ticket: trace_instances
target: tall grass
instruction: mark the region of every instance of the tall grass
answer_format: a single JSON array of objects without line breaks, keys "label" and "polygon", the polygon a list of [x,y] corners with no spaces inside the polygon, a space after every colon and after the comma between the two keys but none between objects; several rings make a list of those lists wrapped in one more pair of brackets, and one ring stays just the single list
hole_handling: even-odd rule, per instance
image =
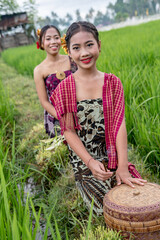
[{"label": "tall grass", "polygon": [[[160,51],[156,51],[160,48],[160,34],[157,30],[160,25],[160,21],[156,21],[134,27],[129,27],[122,29],[101,33],[102,41],[102,55],[97,65],[104,71],[111,72],[118,76],[122,81],[124,88],[126,109],[125,109],[129,143],[130,142],[138,146],[140,152],[146,162],[147,163],[159,172],[160,160],[160,125],[159,118],[160,96],[160,83],[159,79],[160,65]],[[103,42],[107,43],[104,46]]]},{"label": "tall grass", "polygon": [[[13,126],[15,110],[13,105],[9,96],[5,90],[1,80],[0,78],[0,127],[1,129],[3,124],[3,129],[6,130],[6,129],[4,129],[5,124],[9,124],[9,125]],[[7,128],[7,126],[5,127]]]},{"label": "tall grass", "polygon": [[17,71],[19,73],[23,75],[26,75],[33,76],[33,71],[34,67],[44,60],[46,55],[45,51],[41,51],[41,50],[36,48],[36,44],[33,44],[33,45],[18,47],[19,48],[14,48],[8,49],[3,52],[2,53],[2,57],[5,61],[5,62],[11,66],[13,66]]},{"label": "tall grass", "polygon": [[[33,203],[31,196],[26,197],[26,193],[24,191],[26,180],[29,176],[29,170],[23,169],[16,163],[15,138],[14,109],[14,105],[9,98],[7,93],[0,79],[0,117],[0,179],[0,239],[7,240],[14,240],[12,239],[20,240],[24,240],[28,239],[31,240],[40,239],[47,240],[49,232],[53,240],[59,239],[54,232],[56,232],[52,227],[50,220],[50,215],[45,216],[46,220],[47,219],[44,232],[41,231],[40,221],[41,215],[41,207],[37,212]],[[42,236],[38,239],[37,236]]]},{"label": "tall grass", "polygon": [[4,176],[3,169],[1,162],[0,163],[0,187],[1,191],[0,196],[0,214],[1,218],[0,225],[0,239],[6,240],[14,240],[12,239],[21,240],[27,240],[25,239],[33,240],[38,239],[47,240],[50,235],[50,239],[57,240],[61,240],[61,238],[57,224],[54,230],[50,221],[51,216],[53,213],[53,208],[50,212],[50,215],[45,216],[47,220],[46,221],[45,228],[43,232],[40,225],[41,219],[41,207],[38,211],[36,210],[32,200],[28,195],[26,199],[24,199],[24,191],[22,182],[26,176],[26,172],[21,179],[21,185],[20,183],[20,179],[16,178],[16,174],[14,175],[10,175],[10,180],[6,181]]},{"label": "tall grass", "polygon": [[12,136],[12,132],[14,124],[14,114],[15,114],[14,110],[14,106],[11,101],[11,100],[6,92],[5,92],[1,79],[0,80],[0,159],[4,159],[4,163],[3,164],[5,163],[6,156],[8,153],[8,146],[9,146],[11,142],[10,137]]}]

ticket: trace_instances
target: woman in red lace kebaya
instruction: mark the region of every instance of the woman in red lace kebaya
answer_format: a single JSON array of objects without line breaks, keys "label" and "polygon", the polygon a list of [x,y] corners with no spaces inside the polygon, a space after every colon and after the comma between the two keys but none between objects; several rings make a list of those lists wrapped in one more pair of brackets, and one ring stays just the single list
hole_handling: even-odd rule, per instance
[{"label": "woman in red lace kebaya", "polygon": [[61,82],[51,96],[50,99],[54,106],[61,126],[61,132],[64,136],[69,146],[70,156],[70,160],[73,167],[76,183],[86,205],[90,208],[93,197],[94,203],[93,209],[96,214],[102,214],[103,210],[103,199],[105,194],[113,187],[117,184],[125,183],[134,188],[133,182],[142,185],[147,181],[141,179],[140,175],[132,164],[128,163],[127,150],[127,136],[124,113],[124,96],[122,84],[118,77],[112,74],[108,74],[100,71],[96,68],[96,61],[101,50],[101,43],[99,39],[98,31],[94,25],[90,23],[80,21],[72,24],[68,29],[65,37],[69,55],[78,66],[78,70]]}]

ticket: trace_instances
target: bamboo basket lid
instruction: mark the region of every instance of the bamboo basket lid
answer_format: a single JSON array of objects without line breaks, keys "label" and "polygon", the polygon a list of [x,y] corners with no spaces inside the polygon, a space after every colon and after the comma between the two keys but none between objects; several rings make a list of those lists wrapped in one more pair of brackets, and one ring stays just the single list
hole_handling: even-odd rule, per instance
[{"label": "bamboo basket lid", "polygon": [[147,183],[143,186],[138,185],[134,185],[135,187],[134,189],[125,184],[120,185],[122,186],[117,186],[111,190],[107,196],[107,198],[109,201],[118,205],[127,207],[132,208],[138,207],[142,208],[151,205],[153,207],[154,204],[157,209],[158,204],[160,204],[160,186],[156,184],[151,183]]},{"label": "bamboo basket lid", "polygon": [[115,187],[108,192],[105,196],[103,202],[104,217],[107,225],[108,226],[114,229],[131,232],[136,233],[148,233],[153,234],[154,231],[157,236],[158,233],[158,238],[154,239],[160,239],[160,185],[153,183],[145,183],[144,186],[134,184],[135,188],[134,189],[125,184],[120,185]]}]

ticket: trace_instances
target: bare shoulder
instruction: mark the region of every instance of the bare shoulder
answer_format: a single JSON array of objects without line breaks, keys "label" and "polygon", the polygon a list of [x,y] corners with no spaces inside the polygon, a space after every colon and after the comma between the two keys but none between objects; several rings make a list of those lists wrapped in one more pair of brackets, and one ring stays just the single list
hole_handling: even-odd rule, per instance
[{"label": "bare shoulder", "polygon": [[42,74],[40,66],[39,65],[35,67],[34,70],[33,75],[34,73],[34,78],[35,82],[39,81],[39,78],[41,78]]},{"label": "bare shoulder", "polygon": [[45,63],[44,61],[42,62],[35,67],[34,69],[34,73],[40,72],[43,67]]},{"label": "bare shoulder", "polygon": [[38,76],[43,77],[43,73],[46,65],[45,62],[45,60],[42,62],[34,68],[34,77]]}]

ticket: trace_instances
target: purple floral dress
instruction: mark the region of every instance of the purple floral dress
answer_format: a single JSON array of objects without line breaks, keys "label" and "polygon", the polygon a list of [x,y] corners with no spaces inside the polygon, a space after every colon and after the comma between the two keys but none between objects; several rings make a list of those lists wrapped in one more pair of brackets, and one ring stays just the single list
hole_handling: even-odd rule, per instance
[{"label": "purple floral dress", "polygon": [[[44,111],[44,125],[46,132],[50,137],[54,137],[55,135],[55,127],[58,126],[59,126],[59,121],[53,117],[45,110]],[[47,76],[44,80],[47,92],[49,102],[52,104],[50,100],[49,99],[52,93],[60,82],[63,80],[58,78],[56,73],[55,73]],[[71,69],[63,72],[65,73],[64,77],[65,76],[64,78],[68,77],[71,73],[74,73],[77,69],[77,65],[69,58],[70,59]],[[59,132],[57,129],[57,133]]]}]

